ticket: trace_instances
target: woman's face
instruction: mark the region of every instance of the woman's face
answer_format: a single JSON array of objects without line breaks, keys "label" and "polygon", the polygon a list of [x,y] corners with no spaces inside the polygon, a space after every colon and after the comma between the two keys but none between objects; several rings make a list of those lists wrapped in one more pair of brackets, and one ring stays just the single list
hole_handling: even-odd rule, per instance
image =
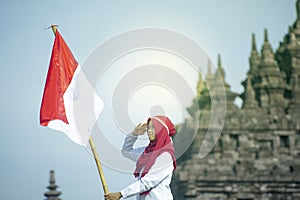
[{"label": "woman's face", "polygon": [[152,121],[150,120],[147,127],[147,134],[150,141],[154,141],[156,137],[155,136],[155,131]]}]

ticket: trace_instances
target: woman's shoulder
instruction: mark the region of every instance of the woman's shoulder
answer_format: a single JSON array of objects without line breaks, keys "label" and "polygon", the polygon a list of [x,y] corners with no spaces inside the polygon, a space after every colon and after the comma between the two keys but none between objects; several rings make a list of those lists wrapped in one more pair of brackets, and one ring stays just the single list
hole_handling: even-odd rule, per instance
[{"label": "woman's shoulder", "polygon": [[157,158],[158,159],[165,159],[172,160],[172,156],[171,153],[170,153],[166,151],[166,152],[161,153]]},{"label": "woman's shoulder", "polygon": [[154,168],[158,169],[167,168],[171,166],[173,167],[173,160],[171,154],[168,152],[164,152],[160,154],[156,159],[154,164]]}]

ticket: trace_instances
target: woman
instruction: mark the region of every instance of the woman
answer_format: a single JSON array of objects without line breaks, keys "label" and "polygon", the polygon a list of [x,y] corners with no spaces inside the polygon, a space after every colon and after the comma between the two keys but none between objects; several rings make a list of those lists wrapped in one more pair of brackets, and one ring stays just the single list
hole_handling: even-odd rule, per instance
[{"label": "woman", "polygon": [[[139,179],[119,192],[111,193],[104,195],[106,200],[117,200],[122,197],[124,198],[136,195],[138,200],[172,200],[173,198],[169,185],[171,181],[173,171],[176,169],[176,161],[174,153],[174,149],[171,137],[177,132],[173,124],[168,117],[162,116],[156,116],[148,119],[147,123],[137,125],[132,132],[132,133],[126,136],[122,149],[122,154],[126,157],[136,162],[136,169],[133,175]],[[133,148],[133,146],[138,136],[143,134],[147,132],[150,141],[147,147]]]}]

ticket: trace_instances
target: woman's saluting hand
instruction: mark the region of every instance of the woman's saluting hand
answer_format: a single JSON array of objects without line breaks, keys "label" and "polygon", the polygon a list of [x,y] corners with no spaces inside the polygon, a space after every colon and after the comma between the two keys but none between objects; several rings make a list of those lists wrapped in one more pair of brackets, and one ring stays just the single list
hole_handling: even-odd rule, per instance
[{"label": "woman's saluting hand", "polygon": [[136,136],[144,134],[147,130],[147,123],[139,123],[134,129],[132,132],[132,134]]}]

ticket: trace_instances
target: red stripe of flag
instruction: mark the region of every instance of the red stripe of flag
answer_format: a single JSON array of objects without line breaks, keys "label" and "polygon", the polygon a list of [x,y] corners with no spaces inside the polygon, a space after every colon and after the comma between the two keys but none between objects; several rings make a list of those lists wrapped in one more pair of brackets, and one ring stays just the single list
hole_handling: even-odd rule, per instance
[{"label": "red stripe of flag", "polygon": [[78,64],[68,46],[58,31],[56,31],[54,44],[53,46],[51,58],[48,71],[42,102],[40,112],[40,124],[43,126],[47,126],[49,122],[56,119],[61,120],[68,125],[68,120],[66,114],[63,96],[65,92],[70,84]]}]

